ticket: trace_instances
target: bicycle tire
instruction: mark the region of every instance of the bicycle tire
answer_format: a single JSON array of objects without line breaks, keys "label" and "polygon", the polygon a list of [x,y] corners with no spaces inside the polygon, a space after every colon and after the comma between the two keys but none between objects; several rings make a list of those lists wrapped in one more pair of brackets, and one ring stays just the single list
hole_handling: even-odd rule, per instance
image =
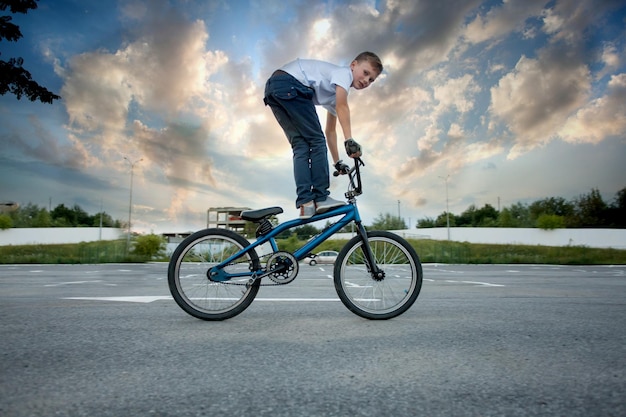
[{"label": "bicycle tire", "polygon": [[[248,284],[249,277],[243,277],[237,281],[215,282],[208,279],[207,274],[209,269],[250,244],[244,237],[230,230],[214,228],[201,230],[191,235],[181,242],[172,255],[168,268],[168,282],[170,291],[175,301],[185,312],[199,319],[214,321],[231,318],[243,312],[251,303],[257,295],[260,285],[260,280],[255,280],[252,284]],[[259,263],[258,255],[253,249],[224,268],[228,272],[247,272],[258,269]]]},{"label": "bicycle tire", "polygon": [[420,292],[422,284],[422,267],[418,255],[408,242],[399,236],[389,232],[381,231],[367,232],[367,239],[378,267],[384,271],[384,278],[378,280],[373,278],[368,269],[361,238],[357,236],[350,240],[339,253],[334,268],[334,280],[335,288],[342,303],[352,312],[364,318],[374,320],[384,320],[399,316],[408,310],[415,302]]}]

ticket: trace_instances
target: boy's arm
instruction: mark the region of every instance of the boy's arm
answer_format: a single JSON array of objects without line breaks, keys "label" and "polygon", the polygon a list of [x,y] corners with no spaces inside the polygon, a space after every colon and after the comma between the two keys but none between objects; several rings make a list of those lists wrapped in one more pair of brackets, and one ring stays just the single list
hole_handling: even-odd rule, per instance
[{"label": "boy's arm", "polygon": [[351,127],[350,112],[348,104],[348,92],[344,89],[338,86],[336,88],[336,109],[337,117],[342,128],[344,136],[344,146],[349,140],[359,148],[358,150],[354,150],[352,154],[346,146],[346,150],[351,158],[359,158],[361,155],[360,146],[356,143],[352,137]]},{"label": "boy's arm", "polygon": [[336,116],[329,112],[328,111],[326,122],[325,132],[328,148],[330,152],[333,161],[333,165],[339,161],[339,157],[337,143],[337,134],[336,130],[337,118]]},{"label": "boy's arm", "polygon": [[350,111],[348,103],[348,92],[344,89],[342,87],[336,86],[336,109],[337,117],[341,126],[344,136],[344,141],[352,138],[351,128]]},{"label": "boy's arm", "polygon": [[326,126],[325,131],[329,151],[335,165],[339,160],[339,156],[337,144],[337,133],[336,129],[337,121],[338,119],[344,135],[344,141],[352,139],[350,113],[348,102],[348,94],[346,90],[338,86],[336,88],[336,116],[329,112],[327,114]]}]

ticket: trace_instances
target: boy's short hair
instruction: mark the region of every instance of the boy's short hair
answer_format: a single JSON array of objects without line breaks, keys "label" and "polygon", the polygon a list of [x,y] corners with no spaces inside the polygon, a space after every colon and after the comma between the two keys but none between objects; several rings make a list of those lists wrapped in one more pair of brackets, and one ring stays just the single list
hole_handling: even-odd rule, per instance
[{"label": "boy's short hair", "polygon": [[358,62],[366,61],[370,63],[374,69],[378,71],[380,75],[383,71],[383,65],[381,59],[373,52],[366,51],[357,55],[357,56],[354,60]]}]

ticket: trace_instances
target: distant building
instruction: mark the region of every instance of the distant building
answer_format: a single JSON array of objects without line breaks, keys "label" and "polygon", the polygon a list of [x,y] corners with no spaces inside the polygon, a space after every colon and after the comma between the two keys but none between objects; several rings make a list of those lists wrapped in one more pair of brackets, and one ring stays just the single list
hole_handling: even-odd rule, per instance
[{"label": "distant building", "polygon": [[246,221],[241,219],[241,212],[247,210],[251,209],[247,207],[214,207],[207,210],[207,228],[223,228],[233,230],[237,232],[243,232],[245,227]]},{"label": "distant building", "polygon": [[19,204],[15,202],[0,202],[0,213],[7,213],[18,209],[19,208]]},{"label": "distant building", "polygon": [[[251,209],[247,207],[215,207],[207,209],[207,228],[220,228],[229,229],[241,233],[244,231],[246,221],[241,219],[241,212],[247,210]],[[166,239],[167,243],[174,244],[178,244],[194,232],[192,231],[186,232],[162,233],[161,235]]]},{"label": "distant building", "polygon": [[187,237],[193,233],[193,232],[189,231],[191,232],[175,233],[162,233],[161,236],[162,236],[166,239],[167,243],[175,243],[177,244],[181,242]]}]

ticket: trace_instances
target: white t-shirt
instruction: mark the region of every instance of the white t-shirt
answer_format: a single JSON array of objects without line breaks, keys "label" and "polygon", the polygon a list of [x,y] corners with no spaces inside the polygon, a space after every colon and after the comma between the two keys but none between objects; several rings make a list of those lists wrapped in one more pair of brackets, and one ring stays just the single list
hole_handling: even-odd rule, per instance
[{"label": "white t-shirt", "polygon": [[305,59],[298,59],[285,65],[280,69],[288,73],[305,85],[313,88],[315,92],[313,100],[314,104],[322,106],[332,114],[336,116],[336,86],[341,86],[348,94],[353,80],[351,67],[342,67],[324,61]]}]

